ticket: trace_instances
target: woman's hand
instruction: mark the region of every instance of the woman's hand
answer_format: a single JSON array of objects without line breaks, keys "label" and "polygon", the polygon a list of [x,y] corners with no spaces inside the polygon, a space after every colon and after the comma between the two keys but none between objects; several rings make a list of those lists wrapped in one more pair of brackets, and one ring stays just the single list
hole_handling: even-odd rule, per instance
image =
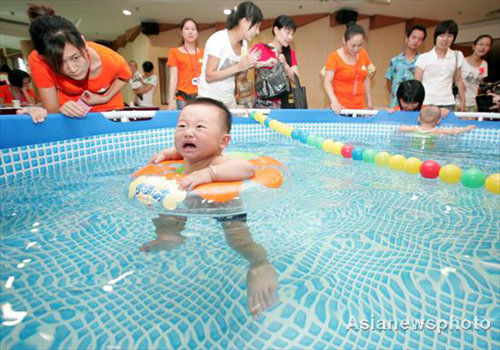
[{"label": "woman's hand", "polygon": [[33,123],[42,123],[45,121],[47,114],[47,110],[41,107],[26,107],[24,108],[18,109],[15,114],[29,114],[32,119]]},{"label": "woman's hand", "polygon": [[341,104],[337,102],[332,102],[334,103],[331,103],[330,107],[336,114],[340,114],[341,110],[345,108],[341,105]]},{"label": "woman's hand", "polygon": [[174,111],[172,110],[177,110],[176,102],[171,102],[173,103],[169,103],[167,107],[167,110]]},{"label": "woman's hand", "polygon": [[109,97],[105,95],[97,94],[88,91],[84,91],[81,97],[82,101],[86,103],[86,104],[90,106],[95,105],[100,105],[109,102]]},{"label": "woman's hand", "polygon": [[71,117],[85,117],[87,113],[87,111],[84,107],[80,106],[77,102],[70,100],[71,101],[67,101],[64,105],[60,107],[59,112],[66,116]]},{"label": "woman's hand", "polygon": [[280,53],[277,58],[280,63],[281,61],[281,63],[285,68],[289,67],[288,62],[286,60],[286,56],[285,58],[284,54]]},{"label": "woman's hand", "polygon": [[256,66],[261,56],[261,51],[259,50],[256,50],[252,51],[238,63],[239,72],[240,71],[245,71]]}]

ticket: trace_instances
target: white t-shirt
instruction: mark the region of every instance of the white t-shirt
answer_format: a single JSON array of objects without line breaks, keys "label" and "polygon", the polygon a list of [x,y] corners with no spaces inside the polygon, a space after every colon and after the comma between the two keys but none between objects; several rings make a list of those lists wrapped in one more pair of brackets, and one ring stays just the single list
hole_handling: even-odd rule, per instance
[{"label": "white t-shirt", "polygon": [[153,102],[153,98],[155,90],[155,88],[157,84],[157,78],[154,74],[144,78],[144,85],[148,84],[153,86],[149,91],[143,94],[142,95],[142,101],[140,98],[138,102],[139,106],[144,107],[152,107],[154,106]]},{"label": "white t-shirt", "polygon": [[426,105],[455,105],[455,100],[452,90],[452,86],[455,70],[462,67],[464,59],[462,52],[448,49],[444,58],[438,58],[435,48],[419,56],[415,64],[416,67],[420,68],[423,72],[422,81],[425,91],[425,98],[423,103]]},{"label": "white t-shirt", "polygon": [[235,76],[231,76],[225,79],[208,83],[205,78],[208,55],[214,56],[219,59],[217,70],[223,70],[236,65],[247,52],[247,42],[243,39],[240,57],[234,52],[229,39],[228,29],[215,32],[208,40],[205,46],[202,68],[198,90],[198,97],[207,97],[215,99],[225,103],[228,108],[232,108],[236,105],[235,96]]},{"label": "white t-shirt", "polygon": [[140,88],[142,85],[141,80],[140,82],[141,74],[138,72],[136,72],[129,81],[132,89]]},{"label": "white t-shirt", "polygon": [[479,84],[488,76],[488,63],[483,59],[479,67],[474,67],[470,65],[465,59],[462,68],[462,78],[464,82],[465,86],[465,91],[466,107],[476,106],[476,102],[475,98],[478,93]]}]

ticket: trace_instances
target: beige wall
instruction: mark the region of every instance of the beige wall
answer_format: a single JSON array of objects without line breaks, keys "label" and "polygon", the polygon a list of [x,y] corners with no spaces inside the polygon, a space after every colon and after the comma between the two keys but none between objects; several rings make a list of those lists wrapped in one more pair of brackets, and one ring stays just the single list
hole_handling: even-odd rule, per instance
[{"label": "beige wall", "polygon": [[[342,46],[342,37],[346,27],[342,26],[330,27],[329,17],[325,17],[319,20],[301,27],[297,30],[292,47],[296,51],[301,84],[307,87],[307,92],[309,108],[316,109],[323,109],[329,104],[319,76],[319,72],[325,64],[328,56],[331,52]],[[385,75],[390,59],[404,49],[405,23],[398,24],[369,31],[369,18],[358,22],[366,31],[368,38],[366,45],[367,50],[378,72],[372,81],[372,89],[373,105],[378,108],[384,108],[388,106],[389,100],[389,94],[386,87]],[[159,78],[158,67],[158,58],[167,58],[169,49],[180,45],[180,37],[177,29],[161,32],[159,36],[151,36],[139,35],[135,41],[118,50],[127,60],[134,59],[140,64],[145,60],[151,60],[155,65],[155,73]],[[265,29],[249,45],[250,47],[259,42],[268,42],[272,40],[271,29]],[[433,48],[433,36],[434,28],[428,28],[428,36],[420,51],[425,52]],[[206,40],[215,32],[215,28],[200,32],[199,41],[199,47],[204,47]],[[156,105],[160,106],[160,90],[159,85],[155,92],[154,101]],[[130,101],[132,96],[129,86],[124,91],[125,101]],[[249,73],[249,78],[253,81],[253,73]]]}]

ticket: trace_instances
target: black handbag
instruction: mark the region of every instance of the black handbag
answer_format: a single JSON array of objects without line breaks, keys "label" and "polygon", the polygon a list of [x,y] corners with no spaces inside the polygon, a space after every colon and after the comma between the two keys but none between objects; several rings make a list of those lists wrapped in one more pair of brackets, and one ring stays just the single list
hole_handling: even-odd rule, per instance
[{"label": "black handbag", "polygon": [[290,91],[290,84],[283,66],[279,61],[270,69],[258,69],[256,79],[255,85],[255,89],[257,94],[257,98],[264,100],[274,99],[279,98],[286,94]]},{"label": "black handbag", "polygon": [[294,79],[295,87],[291,88],[291,92],[285,96],[282,100],[281,109],[307,109],[308,107],[307,101],[306,88],[300,85],[300,83],[298,75],[294,73]]}]

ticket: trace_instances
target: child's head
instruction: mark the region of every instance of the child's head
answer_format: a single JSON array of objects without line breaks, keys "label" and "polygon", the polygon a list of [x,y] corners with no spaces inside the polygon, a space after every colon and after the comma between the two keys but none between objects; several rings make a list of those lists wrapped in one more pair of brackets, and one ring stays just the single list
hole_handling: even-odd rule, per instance
[{"label": "child's head", "polygon": [[197,98],[186,103],[178,117],[177,125],[174,138],[174,143],[175,147],[185,160],[193,162],[208,159],[221,154],[222,150],[227,146],[230,140],[230,132],[232,121],[231,113],[228,109],[222,102],[208,98]]},{"label": "child's head", "polygon": [[398,102],[400,107],[402,111],[417,111],[421,110],[423,102],[425,98],[425,90],[423,85],[420,81],[416,80],[406,80],[408,81],[401,82],[396,93]]},{"label": "child's head", "polygon": [[238,26],[241,26],[245,33],[245,39],[249,41],[256,35],[259,33],[260,24],[263,20],[263,16],[262,12],[259,7],[252,2],[248,1],[240,4],[228,15],[226,22],[226,28],[230,30]]},{"label": "child's head", "polygon": [[145,73],[149,74],[153,72],[154,68],[154,64],[150,61],[146,61],[142,63],[142,68],[144,72]]},{"label": "child's head", "polygon": [[441,112],[439,107],[435,106],[427,106],[423,108],[422,109],[419,116],[419,123],[431,126],[435,126],[440,122],[441,116]]}]

